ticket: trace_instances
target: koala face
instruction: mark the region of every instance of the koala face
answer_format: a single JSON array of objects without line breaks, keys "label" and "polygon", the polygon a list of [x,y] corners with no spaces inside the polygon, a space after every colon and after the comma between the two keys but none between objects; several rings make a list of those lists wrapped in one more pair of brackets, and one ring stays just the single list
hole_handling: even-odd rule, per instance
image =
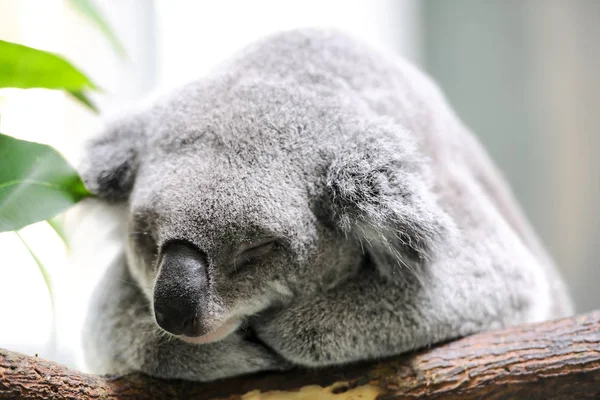
[{"label": "koala face", "polygon": [[[171,333],[208,340],[206,335],[225,326],[232,330],[247,316],[253,315],[278,302],[284,302],[296,292],[311,290],[318,285],[331,285],[355,268],[361,258],[354,246],[314,215],[306,189],[286,182],[283,172],[259,173],[246,165],[224,164],[195,165],[183,155],[176,163],[155,163],[152,169],[141,168],[131,198],[130,240],[128,244],[129,266],[153,303],[156,317],[160,326]],[[156,179],[159,170],[164,179]]]},{"label": "koala face", "polygon": [[127,255],[129,268],[152,305],[157,324],[166,331],[193,343],[203,343],[221,339],[236,329],[248,317],[269,308],[284,304],[299,293],[306,294],[315,289],[334,285],[354,272],[362,260],[362,249],[335,229],[328,217],[324,216],[323,191],[331,143],[319,143],[319,136],[328,120],[323,107],[318,110],[322,118],[310,118],[317,111],[305,106],[311,99],[286,97],[285,102],[295,108],[293,114],[270,102],[281,102],[282,92],[277,90],[267,102],[264,88],[245,87],[229,95],[228,108],[208,107],[209,102],[192,87],[127,120],[117,122],[99,139],[91,145],[91,164],[84,175],[91,189],[110,200],[125,202],[129,208]]}]

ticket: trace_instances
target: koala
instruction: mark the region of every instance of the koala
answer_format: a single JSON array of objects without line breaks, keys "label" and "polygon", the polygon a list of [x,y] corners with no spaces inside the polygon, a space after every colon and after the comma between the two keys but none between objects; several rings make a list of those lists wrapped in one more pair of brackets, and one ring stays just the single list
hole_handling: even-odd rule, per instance
[{"label": "koala", "polygon": [[155,99],[152,103],[110,122],[102,133],[90,142],[81,170],[86,184],[110,213],[116,213],[123,228],[122,255],[109,266],[94,295],[85,328],[84,343],[88,365],[96,373],[124,373],[136,371],[158,377],[205,381],[260,371],[350,363],[396,355],[485,330],[565,316],[572,312],[571,301],[558,272],[481,145],[451,110],[437,86],[411,64],[388,52],[373,49],[346,34],[330,30],[306,29],[274,34],[245,48],[204,77]]}]

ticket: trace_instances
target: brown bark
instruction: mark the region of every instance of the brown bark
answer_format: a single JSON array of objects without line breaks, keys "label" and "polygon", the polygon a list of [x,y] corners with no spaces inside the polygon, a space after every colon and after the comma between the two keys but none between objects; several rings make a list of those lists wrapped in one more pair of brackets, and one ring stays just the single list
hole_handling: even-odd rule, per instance
[{"label": "brown bark", "polygon": [[600,310],[586,315],[479,334],[417,353],[384,361],[317,370],[298,370],[281,373],[262,374],[207,383],[164,381],[136,374],[118,377],[94,376],[68,369],[55,363],[0,349],[0,399],[178,399],[369,399],[516,399],[600,399]]}]

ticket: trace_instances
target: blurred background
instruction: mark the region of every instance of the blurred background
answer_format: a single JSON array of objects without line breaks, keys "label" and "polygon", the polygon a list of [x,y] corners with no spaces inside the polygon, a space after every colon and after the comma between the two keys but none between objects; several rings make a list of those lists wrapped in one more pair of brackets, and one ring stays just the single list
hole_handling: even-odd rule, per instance
[{"label": "blurred background", "polygon": [[[600,245],[600,178],[600,134],[600,0],[530,0],[524,1],[482,0],[387,0],[221,1],[217,2],[182,0],[100,0],[94,1],[124,46],[126,57],[120,57],[99,31],[72,8],[71,2],[58,0],[0,0],[0,38],[64,55],[104,89],[93,98],[103,112],[96,116],[58,92],[39,90],[0,90],[0,131],[24,139],[51,144],[77,165],[83,141],[100,128],[103,118],[122,112],[154,91],[169,88],[198,77],[246,43],[270,32],[304,26],[338,27],[379,46],[389,47],[429,73],[440,85],[460,117],[477,134],[506,177],[529,218],[554,257],[570,287],[579,313],[600,308]],[[0,233],[0,346],[80,367],[80,329],[91,290],[104,265],[113,257],[118,247],[108,241],[114,227],[104,221],[101,211],[92,204],[75,208],[66,215],[70,242],[69,249],[44,222],[27,227],[20,232],[50,272],[54,289],[54,314],[44,280],[26,248],[13,233]]]}]

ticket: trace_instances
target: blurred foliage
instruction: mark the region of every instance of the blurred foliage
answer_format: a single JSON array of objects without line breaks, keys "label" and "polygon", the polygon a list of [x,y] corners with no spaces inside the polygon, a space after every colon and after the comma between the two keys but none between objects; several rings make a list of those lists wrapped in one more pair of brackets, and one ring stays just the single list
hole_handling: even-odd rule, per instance
[{"label": "blurred foliage", "polygon": [[44,280],[49,296],[51,304],[51,308],[54,315],[54,297],[52,287],[52,281],[50,275],[44,265],[34,252],[29,245],[18,232],[15,232],[17,236],[20,240],[36,263],[41,274]]},{"label": "blurred foliage", "polygon": [[71,6],[89,20],[103,34],[110,43],[114,50],[121,58],[125,58],[126,55],[124,47],[120,41],[93,2],[89,0],[69,0]]},{"label": "blurred foliage", "polygon": [[97,110],[87,96],[86,91],[97,89],[95,85],[69,62],[55,54],[14,43],[0,40],[0,88],[19,88],[23,89],[34,88],[59,89],[67,92],[88,107],[95,111]]},{"label": "blurred foliage", "polygon": [[[84,198],[91,195],[75,169],[51,146],[17,139],[0,133],[0,232],[14,230],[17,235],[36,263],[44,279],[54,311],[51,277],[42,262],[29,245],[17,231],[27,225],[45,220],[68,247],[68,241],[61,222],[57,215]],[[0,40],[0,88],[17,88],[21,89],[40,88],[65,91],[73,98],[94,112],[99,112],[88,96],[88,91],[99,89],[88,77],[59,55],[11,42]],[[102,32],[119,56],[125,58],[125,49],[98,10],[90,0],[70,0],[72,7],[83,15]],[[53,328],[52,333],[53,337],[57,334]]]},{"label": "blurred foliage", "polygon": [[[20,229],[26,225],[53,217],[78,201],[90,195],[77,173],[59,153],[50,146],[16,139],[0,133],[0,232]],[[40,88],[62,90],[93,111],[98,112],[86,93],[99,89],[88,77],[59,55],[15,43],[0,40],[0,88]],[[70,0],[71,6],[89,20],[95,27],[101,31],[121,57],[125,56],[124,48],[111,28],[92,1],[88,0]],[[61,238],[67,243],[63,230],[57,220],[47,221]]]},{"label": "blurred foliage", "polygon": [[50,146],[16,139],[5,135],[0,134],[0,232],[5,231],[17,230],[29,224],[50,218],[63,211],[89,194],[78,174],[59,153]]},{"label": "blurred foliage", "polygon": [[70,245],[67,234],[65,230],[63,218],[59,215],[51,218],[46,221],[65,245],[67,249],[70,249]]}]

